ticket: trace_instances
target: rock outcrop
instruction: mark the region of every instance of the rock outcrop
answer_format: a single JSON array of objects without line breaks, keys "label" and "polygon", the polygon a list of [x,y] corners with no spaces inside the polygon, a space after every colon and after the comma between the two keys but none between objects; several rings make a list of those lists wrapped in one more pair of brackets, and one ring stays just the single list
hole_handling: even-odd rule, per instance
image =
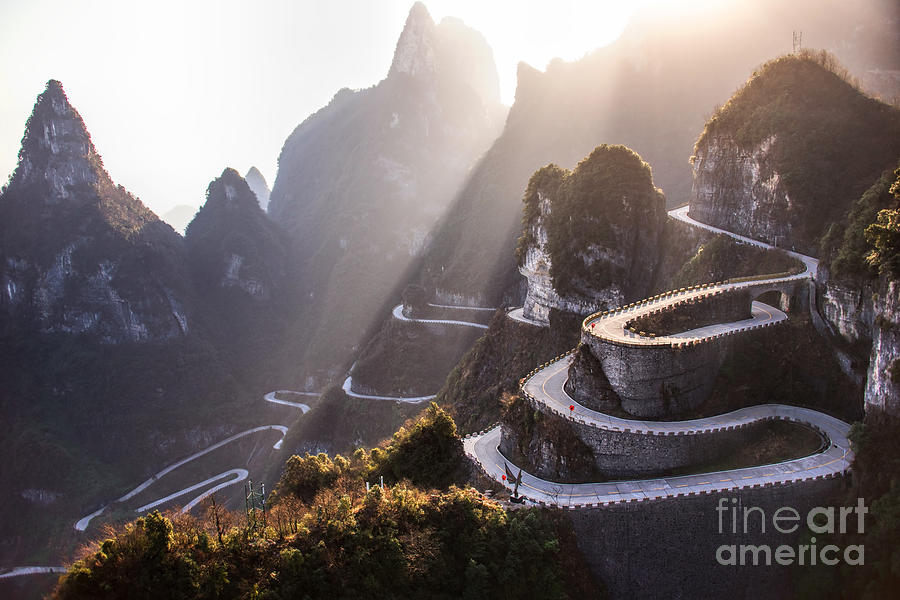
[{"label": "rock outcrop", "polygon": [[0,276],[3,292],[0,296],[0,321],[5,329],[34,327],[43,332],[88,333],[107,343],[138,342],[184,336],[190,329],[190,279],[182,263],[183,243],[180,237],[130,193],[110,179],[79,114],[69,103],[60,83],[52,79],[38,98],[26,128],[18,164],[0,200]]},{"label": "rock outcrop", "polygon": [[845,280],[828,280],[822,300],[822,315],[831,326],[834,332],[842,337],[848,344],[868,344],[872,337],[872,331],[875,314],[873,299],[877,286],[866,280],[849,281]]},{"label": "rock outcrop", "polygon": [[657,252],[665,221],[665,200],[662,192],[654,187],[648,166],[637,154],[623,146],[598,146],[572,173],[552,165],[539,170],[531,179],[524,199],[525,229],[518,248],[519,270],[528,281],[524,312],[527,318],[548,325],[550,312],[554,309],[581,315],[622,304],[626,298],[648,294],[658,259]]},{"label": "rock outcrop", "polygon": [[690,203],[690,216],[702,222],[776,245],[819,256],[819,241],[830,225],[844,218],[854,202],[886,168],[895,165],[900,149],[900,110],[868,97],[847,81],[835,59],[824,52],[784,56],[765,64],[708,122],[695,147],[693,161],[693,187]]},{"label": "rock outcrop", "polygon": [[690,216],[700,221],[762,240],[774,245],[790,243],[794,238],[794,224],[785,218],[793,202],[779,174],[774,168],[773,147],[776,137],[771,136],[751,149],[743,149],[731,136],[723,135],[709,141],[695,157],[693,170],[694,186],[692,194]]},{"label": "rock outcrop", "polygon": [[873,339],[864,399],[866,412],[875,414],[883,412],[900,418],[900,281],[884,281],[874,303]]}]

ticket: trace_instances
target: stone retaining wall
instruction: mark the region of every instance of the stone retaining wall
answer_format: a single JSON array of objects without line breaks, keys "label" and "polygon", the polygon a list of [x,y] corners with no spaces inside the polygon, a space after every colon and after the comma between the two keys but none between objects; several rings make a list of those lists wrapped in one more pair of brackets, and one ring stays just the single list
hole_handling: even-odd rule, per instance
[{"label": "stone retaining wall", "polygon": [[[781,534],[772,527],[772,514],[781,507],[793,507],[804,519],[813,506],[839,506],[837,499],[845,485],[843,478],[825,478],[784,484],[705,494],[694,494],[656,500],[611,504],[599,508],[566,510],[575,530],[578,544],[593,574],[607,588],[610,598],[674,599],[683,598],[776,599],[796,597],[792,583],[796,580],[797,566],[780,566],[772,559],[772,565],[723,566],[716,561],[716,551],[722,545],[769,545],[773,552],[779,545],[790,545],[796,551],[805,527],[792,534]],[[725,498],[725,506],[731,506],[731,499],[736,498],[739,509],[757,507],[764,511],[768,520],[765,533],[759,531],[758,511],[751,512],[749,534],[743,535],[742,511],[738,513],[738,534],[731,534],[730,512],[724,513],[723,533],[719,534],[719,514],[716,510],[721,498]],[[838,534],[835,541],[843,552],[847,536]],[[855,531],[856,517],[852,515],[850,530]],[[822,568],[839,569],[840,565]]]},{"label": "stone retaining wall", "polygon": [[[694,409],[705,401],[711,391],[719,369],[731,347],[731,336],[717,337],[701,343],[675,348],[667,345],[647,346],[624,345],[583,332],[582,342],[602,364],[604,375],[621,400],[621,407],[630,414],[642,418],[674,417]],[[570,373],[570,378],[586,378],[586,373]]]},{"label": "stone retaining wall", "polygon": [[[757,441],[759,433],[774,417],[736,426],[730,426],[708,431],[685,434],[681,433],[664,435],[634,431],[618,431],[597,427],[548,410],[547,406],[524,395],[525,399],[548,419],[556,419],[552,429],[559,434],[565,431],[581,443],[563,444],[557,439],[557,445],[569,447],[586,447],[591,453],[591,457],[579,457],[583,463],[585,458],[592,459],[597,471],[607,480],[650,478],[670,473],[674,470],[711,463]],[[543,479],[559,481],[558,465],[566,462],[566,456],[553,456],[555,445],[520,443],[520,428],[503,422],[500,449],[505,456],[514,456],[517,448],[532,448],[537,455],[528,457],[532,474]],[[574,463],[576,457],[568,457]]]}]

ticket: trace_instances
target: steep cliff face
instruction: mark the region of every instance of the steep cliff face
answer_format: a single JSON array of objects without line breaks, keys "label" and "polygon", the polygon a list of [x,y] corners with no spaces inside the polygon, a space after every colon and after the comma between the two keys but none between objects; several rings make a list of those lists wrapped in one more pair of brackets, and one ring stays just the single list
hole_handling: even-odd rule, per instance
[{"label": "steep cliff face", "polygon": [[189,277],[182,263],[183,244],[178,235],[125,189],[114,184],[105,170],[79,114],[69,103],[60,83],[52,79],[38,98],[26,128],[16,170],[0,199],[0,278],[3,292],[0,296],[0,318],[4,328],[33,326],[44,332],[87,333],[109,343],[150,341],[182,336],[190,330],[191,299]]},{"label": "steep cliff face", "polygon": [[866,281],[828,280],[822,300],[822,315],[832,327],[834,331],[850,344],[867,344],[872,338],[872,332],[876,309],[872,300],[878,286]]},{"label": "steep cliff face", "polygon": [[449,18],[436,25],[419,2],[412,9],[397,45],[389,75],[375,87],[358,91],[340,90],[330,104],[299,125],[284,144],[271,197],[270,215],[287,229],[293,240],[293,257],[303,270],[299,280],[307,293],[296,335],[313,368],[339,367],[357,345],[374,315],[395,291],[395,286],[426,246],[429,233],[458,189],[472,164],[497,136],[503,116],[492,52],[480,34]]},{"label": "steep cliff face", "polygon": [[548,325],[551,309],[583,315],[600,309],[620,305],[625,298],[649,293],[658,259],[657,252],[665,221],[665,197],[653,184],[649,166],[635,153],[626,147],[602,145],[598,147],[571,172],[550,165],[536,172],[529,183],[524,200],[524,231],[517,250],[520,263],[519,269],[528,281],[524,312],[528,318]]},{"label": "steep cliff face", "polygon": [[694,183],[691,202],[691,216],[705,223],[714,223],[723,228],[778,244],[785,245],[795,238],[794,231],[795,224],[784,218],[791,212],[794,203],[774,166],[773,147],[776,137],[772,135],[752,149],[743,149],[727,134],[709,141],[695,159],[693,171]]},{"label": "steep cliff face", "polygon": [[690,215],[698,220],[780,246],[797,248],[813,255],[820,255],[820,240],[828,227],[845,216],[855,201],[900,154],[900,111],[864,95],[841,76],[841,67],[826,53],[809,53],[782,57],[765,64],[708,122],[695,147]]},{"label": "steep cliff face", "polygon": [[875,315],[873,300],[877,296],[880,284],[877,275],[877,271],[866,259],[872,248],[866,239],[865,230],[876,221],[879,210],[895,208],[900,205],[900,168],[886,170],[878,180],[856,201],[845,219],[831,226],[822,242],[823,258],[827,263],[820,266],[820,281],[825,287],[821,302],[824,316],[834,330],[848,342],[864,349],[864,355],[868,357]]},{"label": "steep cliff face", "polygon": [[900,281],[884,282],[874,304],[875,317],[873,331],[873,340],[864,400],[867,413],[884,412],[896,417],[900,416]]}]

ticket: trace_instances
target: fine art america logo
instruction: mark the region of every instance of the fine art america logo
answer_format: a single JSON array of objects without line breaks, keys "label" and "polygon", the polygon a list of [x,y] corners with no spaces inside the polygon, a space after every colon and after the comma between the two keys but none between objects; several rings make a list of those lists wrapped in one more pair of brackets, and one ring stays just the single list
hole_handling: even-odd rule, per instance
[{"label": "fine art america logo", "polygon": [[864,534],[864,519],[869,510],[860,497],[856,506],[814,507],[803,517],[795,508],[786,506],[779,508],[769,515],[760,507],[740,505],[738,498],[721,497],[717,506],[719,534],[751,535],[762,534],[795,535],[803,525],[812,535],[802,543],[795,546],[784,544],[773,546],[766,544],[755,545],[741,544],[723,544],[716,549],[716,561],[722,565],[825,565],[832,566],[843,562],[848,565],[864,565],[864,545],[851,544],[842,548],[834,544],[817,544],[816,535],[828,535],[852,533]]}]

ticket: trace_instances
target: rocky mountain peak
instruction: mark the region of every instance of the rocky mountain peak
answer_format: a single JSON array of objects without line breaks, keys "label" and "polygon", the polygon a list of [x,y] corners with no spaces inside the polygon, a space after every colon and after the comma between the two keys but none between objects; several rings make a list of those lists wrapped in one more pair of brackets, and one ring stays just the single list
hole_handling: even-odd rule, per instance
[{"label": "rocky mountain peak", "polygon": [[411,9],[403,31],[398,40],[389,77],[402,73],[423,80],[440,80],[444,85],[470,88],[485,105],[491,109],[500,104],[499,82],[491,48],[481,33],[471,28],[458,18],[445,17],[436,25],[424,5],[418,2]]},{"label": "rocky mountain peak", "polygon": [[10,182],[10,187],[38,185],[43,188],[41,196],[45,203],[52,204],[74,197],[73,193],[75,189],[84,185],[94,185],[108,178],[81,117],[69,102],[61,83],[56,80],[49,80],[44,92],[39,95],[27,123],[16,169]]},{"label": "rocky mountain peak", "polygon": [[435,24],[426,7],[420,2],[416,2],[412,7],[396,47],[390,73],[406,73],[414,76],[433,73],[435,69]]},{"label": "rocky mountain peak", "polygon": [[247,210],[255,212],[258,205],[256,197],[245,179],[234,169],[229,167],[224,169],[220,177],[211,182],[208,188],[206,204],[200,210],[225,208],[231,210]]},{"label": "rocky mountain peak", "polygon": [[225,288],[237,288],[257,299],[268,299],[284,282],[285,250],[281,232],[260,208],[256,196],[248,184],[235,169],[225,168],[220,177],[210,182],[205,203],[187,228],[185,237],[197,284],[203,292]]},{"label": "rocky mountain peak", "polygon": [[18,165],[0,200],[0,287],[7,292],[0,296],[0,326],[47,333],[88,334],[102,343],[157,341],[182,336],[190,331],[191,291],[182,255],[183,250],[179,236],[127,190],[114,184],[106,171],[78,112],[70,104],[60,83],[52,79],[40,94],[25,129]]}]

